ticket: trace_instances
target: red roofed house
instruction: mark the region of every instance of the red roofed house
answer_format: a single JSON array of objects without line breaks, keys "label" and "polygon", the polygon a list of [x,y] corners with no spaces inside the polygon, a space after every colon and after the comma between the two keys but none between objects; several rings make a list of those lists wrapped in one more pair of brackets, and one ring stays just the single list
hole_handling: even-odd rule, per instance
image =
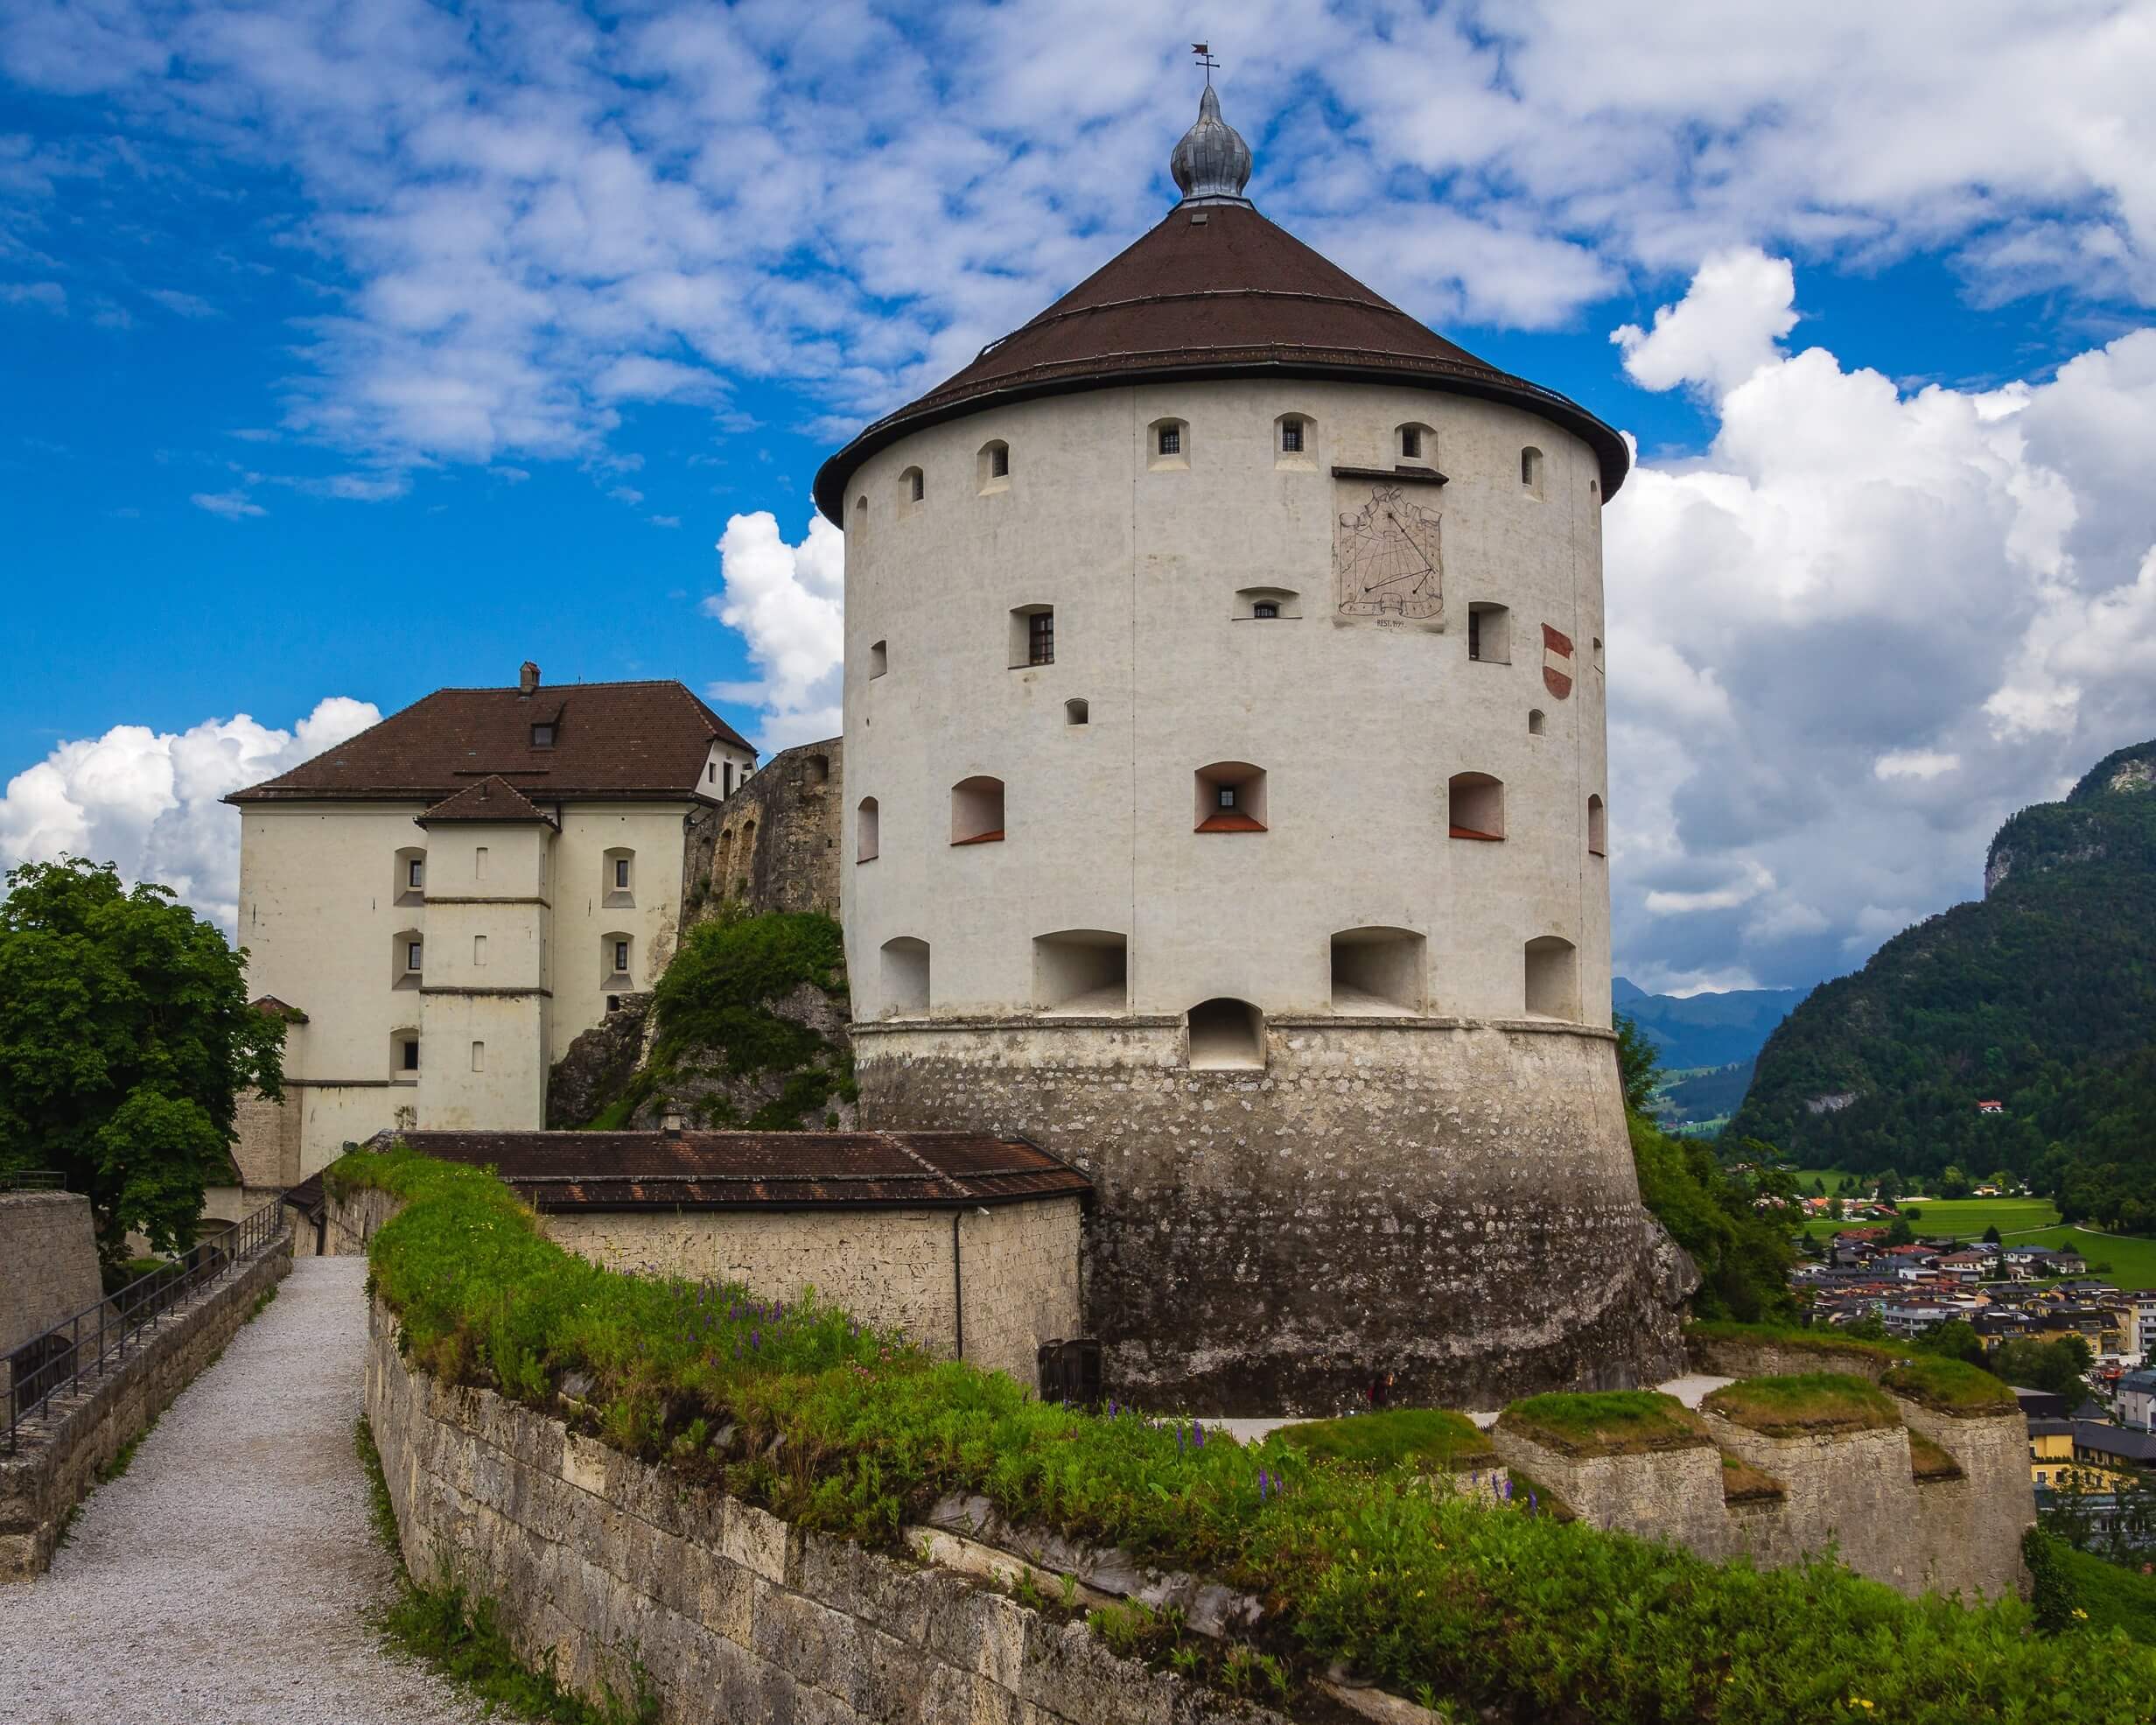
[{"label": "red roofed house", "polygon": [[678,681],[544,685],[529,663],[512,687],[439,690],[287,774],[228,797],[242,812],[239,931],[259,1006],[287,1018],[286,1102],[243,1106],[237,1157],[248,1189],[290,1188],[336,1158],[344,1145],[391,1127],[500,1130],[542,1128],[550,1064],[623,993],[648,989],[664,966],[680,925],[690,840],[754,768],[755,750]]}]

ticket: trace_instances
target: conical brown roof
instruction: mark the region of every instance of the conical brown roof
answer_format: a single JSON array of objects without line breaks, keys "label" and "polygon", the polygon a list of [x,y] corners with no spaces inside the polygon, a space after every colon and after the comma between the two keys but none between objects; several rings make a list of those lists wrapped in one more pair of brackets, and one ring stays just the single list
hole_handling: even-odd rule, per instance
[{"label": "conical brown roof", "polygon": [[943,384],[869,426],[823,465],[815,484],[816,502],[836,523],[851,473],[872,455],[913,431],[995,404],[1046,395],[1136,382],[1267,375],[1386,382],[1511,402],[1580,435],[1598,452],[1605,497],[1614,494],[1628,468],[1628,451],[1615,431],[1566,397],[1496,368],[1429,329],[1246,204],[1227,200],[1177,206],[1158,225],[1034,319],[994,344]]}]

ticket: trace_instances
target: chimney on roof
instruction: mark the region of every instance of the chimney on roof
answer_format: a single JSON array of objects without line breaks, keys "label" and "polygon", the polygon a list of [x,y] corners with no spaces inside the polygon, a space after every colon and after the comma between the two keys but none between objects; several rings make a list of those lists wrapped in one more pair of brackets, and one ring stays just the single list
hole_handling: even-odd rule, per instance
[{"label": "chimney on roof", "polygon": [[678,1138],[682,1135],[683,1119],[679,1111],[669,1109],[662,1116],[662,1128],[665,1137]]},{"label": "chimney on roof", "polygon": [[540,669],[536,663],[527,660],[520,667],[518,684],[520,693],[524,696],[531,696],[536,691],[540,682]]}]

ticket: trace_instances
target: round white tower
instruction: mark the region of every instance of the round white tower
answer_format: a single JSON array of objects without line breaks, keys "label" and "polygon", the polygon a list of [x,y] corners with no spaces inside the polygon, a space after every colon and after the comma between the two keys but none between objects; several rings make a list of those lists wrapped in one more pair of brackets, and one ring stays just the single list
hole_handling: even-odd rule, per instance
[{"label": "round white tower", "polygon": [[1587,411],[1446,343],[1263,217],[1242,195],[1250,158],[1210,91],[1172,164],[1185,196],[1160,226],[941,387],[865,430],[819,473],[817,504],[846,530],[844,911],[864,1121],[1024,1132],[1090,1171],[1101,1196],[1088,1234],[1088,1310],[1116,1385],[1212,1411],[1337,1406],[1390,1377],[1395,1394],[1439,1399],[1635,1381],[1676,1363],[1662,1235],[1639,1206],[1610,1034],[1600,510],[1627,471],[1622,440]]}]

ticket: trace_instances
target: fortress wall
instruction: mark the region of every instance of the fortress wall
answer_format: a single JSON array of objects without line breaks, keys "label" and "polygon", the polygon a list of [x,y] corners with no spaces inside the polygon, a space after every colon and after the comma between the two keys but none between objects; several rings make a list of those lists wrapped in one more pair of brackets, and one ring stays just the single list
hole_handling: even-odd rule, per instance
[{"label": "fortress wall", "polygon": [[1064,1624],[947,1570],[900,1560],[795,1527],[712,1489],[625,1456],[489,1391],[452,1388],[410,1370],[396,1351],[395,1320],[379,1302],[373,1308],[365,1401],[410,1569],[424,1581],[451,1576],[495,1606],[498,1623],[524,1659],[550,1662],[558,1679],[593,1702],[632,1689],[632,1662],[640,1665],[666,1725],[728,1725],[738,1720],[785,1720],[801,1725],[973,1720],[1006,1725],[1285,1725],[1277,1713],[1217,1698],[1179,1678],[1115,1656],[1080,1623]]},{"label": "fortress wall", "polygon": [[1702,1374],[1739,1378],[1802,1375],[1824,1371],[1844,1373],[1878,1383],[1890,1363],[1874,1350],[1855,1345],[1845,1350],[1781,1345],[1762,1338],[1719,1336],[1688,1329],[1683,1338],[1690,1369]]},{"label": "fortress wall", "polygon": [[1895,1400],[1910,1430],[1931,1440],[1952,1456],[1964,1471],[1964,1480],[1920,1483],[1918,1494],[1930,1585],[1942,1591],[1980,1591],[1993,1597],[2019,1591],[2026,1584],[2020,1540],[2035,1519],[2026,1419],[2019,1412],[1970,1418],[1945,1414],[1898,1396]]},{"label": "fortress wall", "polygon": [[1772,1438],[1710,1413],[1705,1416],[1717,1444],[1781,1482],[1785,1489],[1782,1532],[1769,1551],[1789,1551],[1783,1561],[1832,1548],[1852,1569],[1912,1594],[1922,1591],[1928,1569],[1916,1489],[1912,1476],[1907,1433],[1900,1428]]},{"label": "fortress wall", "polygon": [[792,747],[772,757],[709,817],[700,817],[689,834],[684,863],[684,903],[709,880],[702,907],[707,915],[724,901],[743,903],[757,913],[817,911],[836,917],[840,911],[839,834],[844,791],[844,745],[836,738]]},{"label": "fortress wall", "polygon": [[[5,1356],[54,1324],[97,1302],[103,1294],[90,1202],[87,1196],[61,1190],[0,1192],[0,1356]],[[0,1391],[6,1387],[7,1365],[0,1358]]]},{"label": "fortress wall", "polygon": [[1534,1021],[1314,1018],[1271,1020],[1263,1070],[1190,1070],[1172,1019],[1041,1019],[857,1023],[854,1040],[864,1127],[964,1127],[1026,1135],[1089,1173],[1098,1200],[1088,1232],[1087,1319],[1115,1391],[1202,1413],[1331,1412],[1361,1404],[1373,1377],[1390,1371],[1401,1401],[1488,1406],[1538,1389],[1629,1387],[1673,1376],[1684,1361],[1675,1309],[1690,1286],[1689,1265],[1640,1206],[1608,1034]]},{"label": "fortress wall", "polygon": [[1683,1546],[1712,1560],[1726,1557],[1733,1547],[1732,1532],[1723,1510],[1720,1455],[1705,1443],[1689,1448],[1614,1455],[1567,1455],[1501,1423],[1489,1434],[1495,1449],[1515,1476],[1516,1496],[1522,1489],[1516,1476],[1522,1472],[1556,1492],[1577,1517],[1591,1525]]}]

